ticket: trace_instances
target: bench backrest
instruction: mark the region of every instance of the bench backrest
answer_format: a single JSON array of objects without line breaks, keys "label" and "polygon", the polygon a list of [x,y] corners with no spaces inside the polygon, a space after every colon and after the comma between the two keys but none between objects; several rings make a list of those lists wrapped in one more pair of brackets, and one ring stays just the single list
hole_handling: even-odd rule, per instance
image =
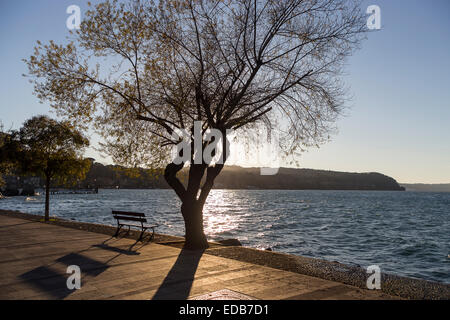
[{"label": "bench backrest", "polygon": [[145,223],[147,222],[146,217],[144,213],[129,212],[121,211],[112,211],[112,214],[115,219],[120,220],[136,221],[138,222]]}]

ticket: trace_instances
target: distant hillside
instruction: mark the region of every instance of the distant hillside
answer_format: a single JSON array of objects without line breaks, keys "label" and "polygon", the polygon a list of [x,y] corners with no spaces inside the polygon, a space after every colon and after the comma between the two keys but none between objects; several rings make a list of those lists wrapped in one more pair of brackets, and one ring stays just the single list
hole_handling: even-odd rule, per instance
[{"label": "distant hillside", "polygon": [[448,184],[409,184],[401,183],[401,186],[405,187],[406,191],[412,191],[431,192],[450,192],[450,183]]},{"label": "distant hillside", "polygon": [[259,168],[244,168],[232,166],[233,167],[226,167],[216,179],[215,188],[243,189],[311,189],[334,190],[396,190],[401,191],[405,190],[392,178],[378,173],[353,173],[306,169],[302,169],[280,168],[277,175],[269,176],[261,176]]},{"label": "distant hillside", "polygon": [[[216,179],[215,184],[215,189],[311,189],[334,190],[396,190],[400,191],[405,190],[394,179],[379,173],[353,173],[306,169],[279,168],[278,174],[270,176],[261,176],[259,168],[245,168],[234,166],[226,166]],[[118,166],[100,164],[94,162],[84,181],[78,184],[77,188],[96,188],[146,189],[169,188],[163,177],[162,170],[156,171],[141,169],[134,169],[131,173],[123,168]],[[42,179],[26,177],[19,179],[12,176],[6,178],[8,189],[15,189],[27,187],[42,187],[43,183]],[[185,168],[179,174],[181,181],[186,181],[187,169]]]},{"label": "distant hillside", "polygon": [[[216,179],[215,184],[215,189],[318,189],[341,190],[404,190],[393,178],[377,173],[352,173],[307,169],[300,169],[280,168],[278,175],[268,176],[261,176],[259,168],[245,168],[234,166],[226,166],[221,173]],[[162,175],[156,176],[150,174],[145,170],[140,170],[140,177],[132,177],[128,176],[113,166],[105,166],[95,163],[87,176],[86,181],[82,183],[84,187],[91,187],[97,185],[101,187],[140,188],[169,188]],[[180,174],[181,180],[185,179],[187,175],[187,171],[185,168]]]}]

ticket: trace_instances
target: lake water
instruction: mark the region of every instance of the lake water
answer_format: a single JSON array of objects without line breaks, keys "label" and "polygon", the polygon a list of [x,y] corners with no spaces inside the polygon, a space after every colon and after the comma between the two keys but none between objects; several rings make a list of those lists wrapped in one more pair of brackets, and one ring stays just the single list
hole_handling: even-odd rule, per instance
[{"label": "lake water", "polygon": [[[318,258],[366,267],[370,265],[379,265],[382,272],[450,283],[450,193],[388,192],[378,191],[240,190],[213,190],[204,209],[205,231],[210,241],[237,237],[244,245],[262,249],[269,247],[276,251]],[[181,204],[172,190],[100,190],[99,194],[79,195],[51,195],[51,214],[65,219],[114,225],[111,215],[111,209],[144,212],[152,222],[160,224],[157,232],[180,236],[184,235],[184,225],[179,209]],[[26,197],[16,197],[0,200],[0,209],[10,209],[36,214],[43,214],[45,196],[37,196],[35,201],[26,201]]]}]

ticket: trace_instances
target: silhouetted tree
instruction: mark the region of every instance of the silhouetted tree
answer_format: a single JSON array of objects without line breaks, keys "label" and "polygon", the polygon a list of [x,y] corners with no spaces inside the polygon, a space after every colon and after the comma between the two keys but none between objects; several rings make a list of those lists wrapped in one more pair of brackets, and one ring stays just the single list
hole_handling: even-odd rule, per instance
[{"label": "silhouetted tree", "polygon": [[75,129],[66,121],[57,121],[46,116],[35,116],[25,122],[19,131],[12,131],[11,136],[10,143],[20,147],[16,148],[9,147],[7,152],[10,159],[18,168],[22,173],[42,176],[45,180],[46,197],[45,204],[45,221],[49,221],[49,203],[50,187],[53,180],[63,184],[70,184],[84,178],[90,166],[91,161],[82,158],[85,147],[89,146],[89,141],[82,133]]},{"label": "silhouetted tree", "polygon": [[[78,125],[92,123],[105,138],[104,150],[110,154],[116,163],[133,167],[140,164],[149,167],[165,165],[165,179],[182,201],[181,212],[185,220],[186,248],[204,248],[208,246],[203,229],[203,206],[216,178],[224,165],[203,161],[194,164],[194,152],[188,161],[178,164],[170,161],[170,147],[181,141],[174,133],[178,128],[193,132],[194,121],[200,121],[203,135],[208,129],[217,129],[223,134],[220,144],[227,150],[227,129],[234,129],[243,136],[259,128],[280,133],[280,149],[287,155],[302,151],[305,147],[325,142],[343,105],[345,95],[338,77],[346,57],[352,53],[362,39],[366,22],[358,0],[159,0],[156,5],[153,1],[134,1],[130,3],[107,1],[86,12],[80,30],[76,31],[69,44],[59,45],[51,41],[46,46],[38,42],[35,54],[26,61],[35,83],[35,92],[42,99],[50,100],[57,111]],[[177,175],[184,166],[190,164],[187,182],[183,184]],[[217,141],[203,141],[203,150],[212,143]],[[229,156],[226,151],[222,155],[224,160]]]}]

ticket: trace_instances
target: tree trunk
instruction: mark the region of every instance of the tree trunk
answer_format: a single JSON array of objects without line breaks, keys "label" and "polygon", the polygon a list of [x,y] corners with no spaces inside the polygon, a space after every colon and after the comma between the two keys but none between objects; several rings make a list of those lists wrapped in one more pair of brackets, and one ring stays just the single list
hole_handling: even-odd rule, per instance
[{"label": "tree trunk", "polygon": [[44,219],[46,222],[49,221],[49,205],[50,187],[50,176],[48,175],[46,175],[46,191],[45,208],[45,217]]},{"label": "tree trunk", "polygon": [[[203,250],[209,247],[204,231],[203,222],[203,208],[210,191],[214,184],[214,180],[224,167],[223,163],[211,167],[206,163],[194,164],[193,153],[191,155],[191,163],[189,171],[189,178],[186,188],[175,175],[183,168],[184,163],[177,164],[171,163],[165,168],[164,177],[167,182],[174,190],[182,202],[181,211],[185,224],[185,249],[196,250]],[[223,158],[225,163],[227,158],[229,143],[224,130],[222,131],[223,137],[222,141],[224,153]],[[201,187],[201,182],[206,171],[206,180]]]},{"label": "tree trunk", "polygon": [[202,250],[208,248],[208,244],[203,227],[203,206],[204,202],[197,200],[197,195],[199,191],[202,177],[205,170],[205,166],[191,165],[189,173],[189,181],[186,189],[176,176],[177,173],[183,168],[183,164],[177,165],[171,163],[166,167],[164,176],[169,185],[172,187],[182,202],[181,211],[185,224],[185,248],[192,250]]},{"label": "tree trunk", "polygon": [[198,203],[194,203],[194,204],[186,202],[182,204],[181,211],[184,219],[185,225],[185,244],[184,248],[192,250],[202,250],[208,248],[208,244],[206,236],[204,233],[203,222],[203,216],[202,207]]}]

